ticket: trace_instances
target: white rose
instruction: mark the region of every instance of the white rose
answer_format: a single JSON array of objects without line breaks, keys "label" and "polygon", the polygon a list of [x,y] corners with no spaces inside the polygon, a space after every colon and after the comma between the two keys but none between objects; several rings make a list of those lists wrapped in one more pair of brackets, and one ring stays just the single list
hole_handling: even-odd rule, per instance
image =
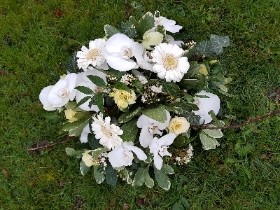
[{"label": "white rose", "polygon": [[63,77],[54,85],[48,86],[42,89],[41,94],[40,92],[39,98],[42,104],[43,104],[43,108],[48,111],[52,111],[62,107],[70,101],[74,100],[76,94],[76,90],[75,89],[77,76],[75,73],[71,73]]}]

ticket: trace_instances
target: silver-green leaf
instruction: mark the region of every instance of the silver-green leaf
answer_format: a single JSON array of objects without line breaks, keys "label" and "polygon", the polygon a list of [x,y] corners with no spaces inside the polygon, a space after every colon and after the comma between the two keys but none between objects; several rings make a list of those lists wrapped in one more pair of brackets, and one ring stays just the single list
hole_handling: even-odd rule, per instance
[{"label": "silver-green leaf", "polygon": [[204,131],[200,132],[199,136],[204,150],[207,150],[214,149],[218,146],[220,145],[218,141],[216,139],[209,136],[204,132],[202,132]]}]

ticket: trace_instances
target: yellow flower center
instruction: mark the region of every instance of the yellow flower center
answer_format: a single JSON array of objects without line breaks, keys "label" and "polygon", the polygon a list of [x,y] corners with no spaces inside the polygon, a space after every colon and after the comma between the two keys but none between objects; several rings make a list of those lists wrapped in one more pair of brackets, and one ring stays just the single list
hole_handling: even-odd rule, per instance
[{"label": "yellow flower center", "polygon": [[111,138],[112,136],[112,132],[104,126],[103,127],[102,125],[101,130],[103,133],[107,138]]},{"label": "yellow flower center", "polygon": [[88,53],[86,57],[87,60],[97,60],[95,59],[101,55],[101,54],[100,50],[96,48],[92,49],[88,52]]},{"label": "yellow flower center", "polygon": [[178,60],[175,56],[171,54],[167,54],[163,59],[163,64],[166,70],[171,70],[177,67],[178,65]]}]

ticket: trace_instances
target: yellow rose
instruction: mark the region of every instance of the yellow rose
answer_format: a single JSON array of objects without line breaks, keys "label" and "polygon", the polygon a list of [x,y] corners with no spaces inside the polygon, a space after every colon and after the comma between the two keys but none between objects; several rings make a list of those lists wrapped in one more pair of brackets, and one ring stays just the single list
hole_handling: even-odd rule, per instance
[{"label": "yellow rose", "polygon": [[190,123],[185,119],[187,118],[181,117],[175,117],[172,119],[171,120],[168,128],[170,133],[173,133],[177,135],[187,132],[190,126]]},{"label": "yellow rose", "polygon": [[78,120],[75,116],[75,115],[77,112],[72,109],[68,109],[63,112],[65,112],[65,116],[69,123],[70,121],[70,123],[74,122]]},{"label": "yellow rose", "polygon": [[120,109],[124,109],[128,107],[128,105],[133,104],[135,103],[136,99],[136,95],[134,91],[132,90],[129,92],[124,90],[114,89],[113,88],[113,92],[110,93],[109,96],[113,97],[115,102]]},{"label": "yellow rose", "polygon": [[203,75],[207,76],[208,74],[208,72],[207,68],[204,64],[200,64],[200,67],[199,72]]}]

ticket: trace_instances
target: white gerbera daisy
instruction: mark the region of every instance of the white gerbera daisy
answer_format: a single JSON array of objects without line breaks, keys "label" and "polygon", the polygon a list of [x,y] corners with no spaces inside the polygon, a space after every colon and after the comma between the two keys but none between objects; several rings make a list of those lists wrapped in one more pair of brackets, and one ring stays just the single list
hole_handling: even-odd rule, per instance
[{"label": "white gerbera daisy", "polygon": [[117,126],[113,124],[110,124],[111,118],[109,117],[105,117],[105,121],[103,118],[103,114],[101,113],[95,117],[93,117],[93,121],[91,125],[92,126],[92,130],[95,135],[95,139],[99,139],[99,143],[109,149],[113,149],[118,146],[121,145],[122,141],[122,139],[118,136],[123,134],[123,131]]},{"label": "white gerbera daisy", "polygon": [[175,82],[180,82],[184,75],[188,70],[190,66],[189,62],[187,57],[182,57],[184,50],[178,46],[176,45],[162,43],[157,46],[156,46],[154,51],[151,53],[153,60],[155,63],[153,67],[153,71],[158,74],[158,78],[164,79],[168,82],[174,81]]},{"label": "white gerbera daisy", "polygon": [[94,41],[90,41],[89,44],[89,48],[87,48],[84,46],[82,46],[81,51],[78,51],[77,54],[78,61],[77,59],[77,64],[79,68],[85,70],[83,71],[87,71],[88,68],[90,64],[91,65],[94,67],[106,70],[108,69],[108,66],[105,59],[103,52],[104,47],[105,43],[105,39],[95,39]]}]

